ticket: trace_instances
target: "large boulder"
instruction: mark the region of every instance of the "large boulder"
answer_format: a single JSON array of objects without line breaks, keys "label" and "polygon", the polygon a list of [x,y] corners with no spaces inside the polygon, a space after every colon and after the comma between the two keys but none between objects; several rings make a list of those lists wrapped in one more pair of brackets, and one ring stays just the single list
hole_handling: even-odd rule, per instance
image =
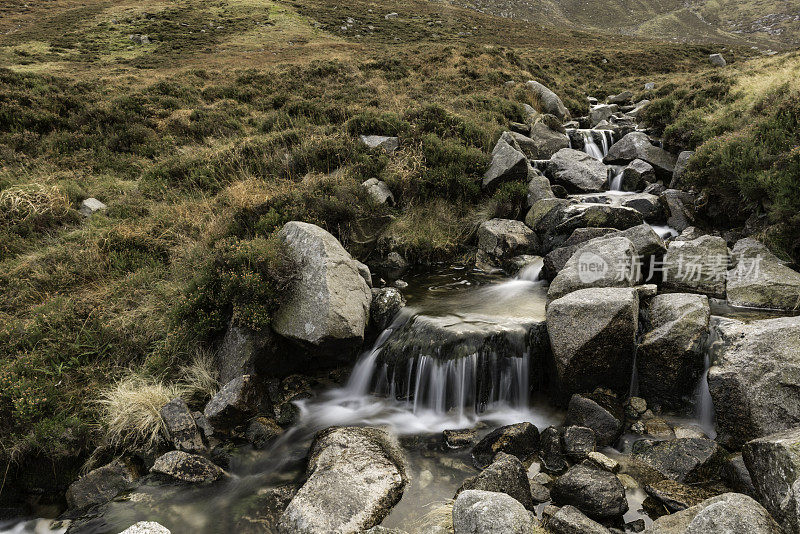
[{"label": "large boulder", "polygon": [[550,234],[569,236],[578,228],[612,228],[618,230],[623,230],[643,224],[642,214],[631,208],[603,204],[585,203],[574,203],[562,206],[558,215],[553,221],[554,225],[548,229]]},{"label": "large boulder", "polygon": [[672,513],[683,510],[700,503],[713,495],[708,491],[696,486],[691,486],[669,479],[663,479],[644,486],[645,492],[651,497],[656,500]]},{"label": "large boulder", "polygon": [[678,156],[675,166],[672,178],[669,184],[669,188],[676,189],[681,185],[681,181],[688,165],[689,161],[695,152],[693,151],[682,151]]},{"label": "large boulder", "polygon": [[726,292],[726,281],[729,259],[729,252],[726,241],[722,238],[708,235],[704,235],[696,239],[690,240],[674,240],[670,242],[664,260],[663,271],[663,286],[672,291],[706,294],[710,297],[719,298],[725,298]]},{"label": "large boulder", "polygon": [[230,430],[245,423],[250,418],[264,410],[267,399],[261,384],[254,375],[243,375],[227,383],[210,399],[202,413],[215,430]]},{"label": "large boulder", "polygon": [[465,490],[479,490],[505,493],[517,500],[529,510],[535,510],[535,503],[532,497],[530,484],[526,469],[517,457],[502,452],[497,454],[493,462],[477,475],[467,479],[457,491],[455,497]]},{"label": "large boulder", "polygon": [[531,208],[534,204],[540,200],[554,198],[555,196],[548,179],[540,172],[535,170],[534,170],[530,170],[528,177],[529,178],[526,200],[526,208]]},{"label": "large boulder", "polygon": [[637,442],[633,452],[634,458],[659,472],[663,476],[682,483],[691,483],[711,481],[719,479],[721,468],[726,459],[727,452],[718,444],[712,440],[701,438],[678,438],[670,440],[651,442],[642,441]]},{"label": "large boulder", "polygon": [[637,252],[632,243],[627,237],[605,237],[593,240],[578,248],[554,278],[548,290],[548,298],[552,300],[557,299],[577,290],[589,288],[622,288],[635,286],[640,282],[641,276]]},{"label": "large boulder", "polygon": [[626,164],[638,159],[646,162],[653,166],[657,176],[666,180],[670,180],[674,172],[677,157],[654,145],[646,134],[642,132],[631,132],[625,136],[611,147],[608,154],[604,157],[604,162],[610,164]]},{"label": "large boulder", "polygon": [[594,192],[601,191],[608,181],[609,168],[601,162],[584,152],[569,148],[563,148],[553,155],[548,164],[546,173],[552,182],[562,185],[572,192]]},{"label": "large boulder", "polygon": [[602,105],[602,104],[593,107],[590,111],[589,116],[589,125],[593,128],[602,122],[607,121],[619,110],[619,106],[615,104],[607,105]]},{"label": "large boulder", "polygon": [[491,163],[489,168],[484,175],[482,182],[482,188],[489,190],[495,190],[502,184],[511,181],[521,181],[528,177],[529,162],[523,153],[512,146],[502,139],[500,139],[493,150]]},{"label": "large boulder", "polygon": [[637,355],[637,363],[639,382],[639,395],[649,403],[677,409],[687,406],[690,402],[698,380],[704,369],[704,347],[709,331],[710,309],[708,299],[705,295],[676,293],[657,295],[650,300],[643,314],[646,331],[639,345]]},{"label": "large boulder", "polygon": [[133,483],[139,476],[138,470],[131,464],[123,460],[117,460],[106,465],[91,471],[70,485],[66,492],[66,499],[69,509],[81,509],[109,501],[118,494],[133,487]]},{"label": "large boulder", "polygon": [[613,396],[598,391],[591,394],[573,394],[569,401],[566,419],[566,424],[590,428],[596,436],[597,445],[603,447],[614,446],[620,437],[624,428],[625,418],[622,408]]},{"label": "large boulder", "polygon": [[786,532],[800,532],[800,441],[800,427],[777,433],[748,442],[743,449],[743,459],[751,475],[758,499],[783,526]]},{"label": "large boulder", "polygon": [[596,445],[596,433],[590,428],[576,425],[572,425],[565,428],[561,436],[562,448],[565,455],[575,462],[579,462],[587,458],[590,453],[595,451]]},{"label": "large boulder", "polygon": [[732,251],[733,268],[727,274],[727,297],[730,304],[736,306],[790,310],[800,310],[800,273],[787,266],[764,245],[755,239],[746,238],[737,242]]},{"label": "large boulder", "polygon": [[455,534],[534,534],[538,530],[530,513],[516,500],[504,493],[475,490],[463,491],[456,499],[452,511],[453,525]]},{"label": "large boulder", "polygon": [[685,510],[656,519],[653,524],[643,532],[646,534],[781,534],[780,528],[765,509],[757,502],[748,496],[736,493],[725,493],[702,502]]},{"label": "large boulder", "polygon": [[558,504],[574,506],[590,517],[601,520],[619,517],[628,511],[628,505],[625,495],[625,490],[619,479],[610,472],[581,465],[575,465],[555,481],[551,490],[553,501]]},{"label": "large boulder", "polygon": [[531,143],[528,144],[528,149],[523,151],[529,159],[536,160],[544,160],[549,159],[560,150],[570,146],[569,137],[564,133],[553,130],[546,124],[540,121],[536,123],[531,127],[530,136]]},{"label": "large boulder", "polygon": [[660,200],[667,215],[667,225],[673,228],[678,232],[682,232],[695,224],[695,215],[692,207],[694,204],[694,196],[687,192],[674,189],[667,189],[659,193]]},{"label": "large boulder", "polygon": [[576,291],[551,302],[547,309],[547,326],[552,349],[553,365],[559,393],[564,396],[583,391],[590,391],[599,386],[609,387],[619,393],[628,392],[635,349],[635,337],[638,325],[639,303],[638,293],[634,289],[616,288],[594,288]]},{"label": "large boulder", "polygon": [[714,325],[714,334],[717,340],[713,347],[712,360],[714,364],[709,370],[708,383],[715,409],[719,439],[736,449],[746,442],[776,432],[800,426],[800,321],[800,317],[787,317],[745,323],[732,320],[717,320]]},{"label": "large boulder", "polygon": [[546,428],[541,432],[540,439],[540,444],[539,457],[543,471],[553,474],[560,474],[564,472],[568,466],[562,445],[561,437],[563,432],[563,428],[550,426]]},{"label": "large boulder", "polygon": [[176,481],[190,483],[209,483],[217,480],[224,476],[224,471],[208,459],[202,456],[181,451],[171,451],[156,459],[155,463],[151,469],[151,473],[158,473]]},{"label": "large boulder", "polygon": [[556,534],[611,534],[607,528],[586,516],[580,510],[573,506],[569,505],[562,507],[546,521],[548,530]]},{"label": "large boulder", "polygon": [[533,424],[526,422],[499,427],[488,434],[475,445],[472,450],[473,463],[479,468],[484,468],[492,462],[496,454],[502,452],[516,457],[522,461],[526,461],[536,454],[539,443],[539,431]]},{"label": "large boulder", "polygon": [[531,80],[526,83],[526,87],[531,91],[538,102],[541,110],[544,113],[553,115],[563,122],[569,121],[571,117],[569,112],[559,97],[551,90],[539,82]]},{"label": "large boulder", "polygon": [[520,221],[507,219],[492,219],[481,224],[478,229],[477,233],[479,253],[491,262],[499,264],[515,256],[535,252],[538,247],[538,240],[534,231]]},{"label": "large boulder", "polygon": [[220,347],[215,356],[215,362],[218,373],[218,378],[221,383],[225,384],[240,376],[253,374],[266,367],[275,374],[281,374],[279,370],[275,369],[276,365],[284,363],[280,357],[279,343],[275,336],[269,328],[257,331],[238,325],[231,322],[227,330]]},{"label": "large boulder", "polygon": [[307,469],[307,480],[291,501],[281,517],[278,527],[279,532],[286,534],[320,534],[334,532],[345,534],[354,534],[378,525],[401,498],[408,481],[404,456],[395,438],[383,429],[354,427],[331,427],[318,433],[311,447]]},{"label": "large boulder", "polygon": [[161,417],[164,422],[168,438],[172,443],[175,449],[192,453],[200,453],[205,452],[206,448],[203,442],[202,436],[198,428],[194,418],[185,401],[180,398],[175,398],[161,408],[160,413]]},{"label": "large boulder", "polygon": [[277,235],[283,243],[288,255],[297,267],[298,275],[289,294],[276,312],[272,324],[274,330],[280,335],[331,354],[351,351],[360,347],[368,320],[372,295],[366,279],[369,275],[368,268],[352,258],[335,237],[320,227],[306,223],[294,221],[286,224]]}]

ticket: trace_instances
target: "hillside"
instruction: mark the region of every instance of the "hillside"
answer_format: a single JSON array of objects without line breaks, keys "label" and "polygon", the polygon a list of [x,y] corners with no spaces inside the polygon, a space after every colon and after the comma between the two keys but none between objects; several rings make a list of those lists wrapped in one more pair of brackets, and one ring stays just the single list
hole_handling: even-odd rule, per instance
[{"label": "hillside", "polygon": [[718,0],[626,0],[595,2],[564,0],[453,0],[453,4],[508,18],[572,28],[654,38],[678,42],[706,43],[711,42],[736,46],[753,46],[765,52],[798,48],[800,44],[800,15],[792,2],[770,2]]}]

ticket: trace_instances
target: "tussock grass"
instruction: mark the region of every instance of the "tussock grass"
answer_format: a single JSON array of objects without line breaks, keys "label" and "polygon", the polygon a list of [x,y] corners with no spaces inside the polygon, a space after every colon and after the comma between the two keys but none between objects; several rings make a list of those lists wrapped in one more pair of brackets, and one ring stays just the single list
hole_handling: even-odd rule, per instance
[{"label": "tussock grass", "polygon": [[25,184],[8,187],[0,192],[0,225],[10,225],[46,219],[59,220],[66,216],[70,209],[68,197],[58,186],[48,186],[40,184]]}]

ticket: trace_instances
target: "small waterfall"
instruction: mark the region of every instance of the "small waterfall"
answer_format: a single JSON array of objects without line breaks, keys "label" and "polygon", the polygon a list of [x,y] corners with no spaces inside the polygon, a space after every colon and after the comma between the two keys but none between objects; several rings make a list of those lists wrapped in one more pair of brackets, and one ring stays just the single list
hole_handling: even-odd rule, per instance
[{"label": "small waterfall", "polygon": [[524,267],[516,274],[515,279],[533,282],[538,282],[540,279],[540,275],[543,268],[543,258],[539,258]]},{"label": "small waterfall", "polygon": [[638,396],[639,392],[639,381],[637,363],[637,358],[636,353],[634,353],[633,363],[631,375],[629,394],[629,398],[632,397]]},{"label": "small waterfall", "polygon": [[716,438],[715,421],[715,415],[713,403],[708,384],[708,375],[711,364],[710,352],[706,350],[704,360],[704,371],[699,381],[696,392],[696,398],[695,415],[701,428],[712,439]]},{"label": "small waterfall", "polygon": [[611,181],[610,186],[610,191],[622,191],[622,183],[624,171],[620,171],[615,174]]},{"label": "small waterfall", "polygon": [[[579,129],[575,131],[581,135],[583,142],[583,151],[596,159],[601,160],[607,155],[611,145],[613,144],[613,133],[608,130],[601,130]],[[598,138],[601,143],[598,145]]]}]

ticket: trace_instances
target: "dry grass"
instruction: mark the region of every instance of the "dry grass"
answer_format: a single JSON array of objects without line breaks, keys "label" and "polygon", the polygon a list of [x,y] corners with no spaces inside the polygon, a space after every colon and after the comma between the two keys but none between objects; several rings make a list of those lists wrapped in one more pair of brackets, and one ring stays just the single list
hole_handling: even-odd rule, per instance
[{"label": "dry grass", "polygon": [[10,187],[0,192],[0,226],[20,223],[48,217],[58,219],[66,215],[70,208],[69,201],[65,193],[56,186],[48,186],[40,184],[25,184]]},{"label": "dry grass", "polygon": [[452,517],[452,513],[454,502],[453,500],[431,502],[424,507],[428,510],[425,513],[408,526],[410,533],[423,534],[430,531],[435,527],[441,527],[448,533],[453,533],[454,529]]}]

